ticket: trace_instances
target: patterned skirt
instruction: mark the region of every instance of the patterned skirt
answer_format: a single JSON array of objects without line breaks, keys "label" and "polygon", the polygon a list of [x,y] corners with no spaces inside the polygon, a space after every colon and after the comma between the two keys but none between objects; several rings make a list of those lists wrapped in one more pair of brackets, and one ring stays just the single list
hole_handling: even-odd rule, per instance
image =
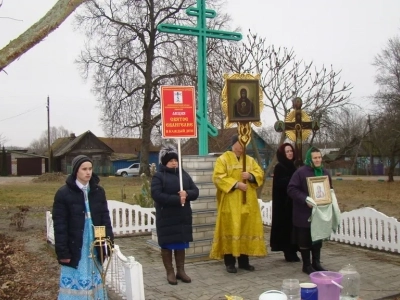
[{"label": "patterned skirt", "polygon": [[105,286],[103,285],[100,273],[91,257],[90,249],[92,241],[94,240],[93,235],[92,222],[90,218],[87,218],[85,222],[82,252],[80,261],[77,269],[66,266],[61,266],[60,285],[58,300],[107,300],[107,294],[105,290]]}]

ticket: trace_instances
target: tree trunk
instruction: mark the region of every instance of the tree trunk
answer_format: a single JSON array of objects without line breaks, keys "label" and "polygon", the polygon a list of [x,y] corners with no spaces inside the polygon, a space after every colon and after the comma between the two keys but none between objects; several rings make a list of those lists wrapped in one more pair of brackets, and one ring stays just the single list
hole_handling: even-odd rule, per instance
[{"label": "tree trunk", "polygon": [[59,0],[47,13],[45,16],[33,25],[17,38],[13,40],[6,46],[0,50],[0,71],[17,59],[40,42],[53,31],[60,26],[75,9],[87,0]]},{"label": "tree trunk", "polygon": [[396,164],[397,164],[395,159],[394,155],[391,155],[390,160],[390,162],[388,170],[388,182],[394,182],[394,172]]}]

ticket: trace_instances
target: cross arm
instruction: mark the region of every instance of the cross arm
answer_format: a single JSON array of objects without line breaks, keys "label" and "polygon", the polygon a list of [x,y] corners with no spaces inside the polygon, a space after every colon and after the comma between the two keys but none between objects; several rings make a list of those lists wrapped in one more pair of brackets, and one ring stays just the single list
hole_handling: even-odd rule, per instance
[{"label": "cross arm", "polygon": [[215,30],[210,29],[202,30],[196,27],[185,26],[172,24],[159,24],[156,28],[161,32],[179,34],[195,36],[203,36],[211,38],[231,40],[238,41],[242,39],[242,34],[234,32],[223,31]]}]

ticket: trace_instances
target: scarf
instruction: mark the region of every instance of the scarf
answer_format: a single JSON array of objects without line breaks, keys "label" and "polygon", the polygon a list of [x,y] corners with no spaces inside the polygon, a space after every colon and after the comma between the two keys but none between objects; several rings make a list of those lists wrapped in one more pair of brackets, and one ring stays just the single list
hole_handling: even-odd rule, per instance
[{"label": "scarf", "polygon": [[305,165],[310,166],[314,171],[314,175],[317,176],[323,176],[323,166],[322,163],[320,167],[317,167],[313,164],[311,156],[311,152],[315,152],[320,150],[316,149],[318,148],[312,147],[307,151],[306,155],[305,164]]}]

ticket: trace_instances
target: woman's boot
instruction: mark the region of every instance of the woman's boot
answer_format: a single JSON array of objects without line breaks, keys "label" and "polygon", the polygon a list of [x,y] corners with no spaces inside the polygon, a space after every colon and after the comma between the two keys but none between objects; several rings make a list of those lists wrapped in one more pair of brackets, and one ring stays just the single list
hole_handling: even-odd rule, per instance
[{"label": "woman's boot", "polygon": [[191,278],[186,274],[184,269],[185,257],[185,251],[184,249],[182,250],[176,250],[174,251],[175,257],[176,267],[177,269],[176,278],[181,280],[186,283],[190,283],[191,282]]},{"label": "woman's boot", "polygon": [[167,279],[168,283],[172,285],[176,285],[177,284],[177,280],[175,274],[172,261],[172,250],[166,249],[161,249],[161,254],[164,266],[166,270],[167,275]]},{"label": "woman's boot", "polygon": [[311,264],[311,260],[310,249],[300,249],[300,251],[303,263],[302,271],[308,275],[316,271],[312,266]]},{"label": "woman's boot", "polygon": [[328,271],[320,265],[320,257],[321,253],[322,243],[318,243],[311,246],[313,247],[311,249],[312,253],[312,267],[317,271]]}]

